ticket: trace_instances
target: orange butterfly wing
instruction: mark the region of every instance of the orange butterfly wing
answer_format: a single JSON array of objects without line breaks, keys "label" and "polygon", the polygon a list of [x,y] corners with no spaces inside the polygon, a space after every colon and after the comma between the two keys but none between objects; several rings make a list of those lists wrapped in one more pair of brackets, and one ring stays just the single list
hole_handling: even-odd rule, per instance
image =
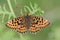
[{"label": "orange butterfly wing", "polygon": [[24,22],[24,17],[17,17],[19,18],[12,19],[12,20],[7,22],[6,25],[8,27],[14,29],[19,32],[23,33],[27,31],[26,27],[24,23],[25,21]]},{"label": "orange butterfly wing", "polygon": [[29,27],[29,31],[33,32],[37,32],[38,31],[42,28],[46,27],[49,23],[48,20],[46,20],[41,17],[32,17],[31,20],[31,26]]},{"label": "orange butterfly wing", "polygon": [[[45,27],[49,24],[48,20],[46,20],[41,17],[37,17],[29,15],[24,16],[20,17],[10,20],[12,21],[9,21],[6,23],[7,27],[14,29],[19,32],[22,33],[23,33],[27,32],[27,28],[30,32],[36,32],[40,30],[40,29]],[[28,19],[29,19],[29,20],[28,21]]]}]

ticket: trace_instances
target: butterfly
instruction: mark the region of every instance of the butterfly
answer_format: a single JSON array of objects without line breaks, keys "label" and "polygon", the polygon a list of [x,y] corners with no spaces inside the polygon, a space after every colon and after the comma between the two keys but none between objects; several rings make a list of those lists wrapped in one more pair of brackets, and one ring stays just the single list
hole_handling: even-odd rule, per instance
[{"label": "butterfly", "polygon": [[48,24],[49,26],[50,22],[48,20],[44,19],[41,17],[34,16],[27,14],[26,15],[18,17],[7,22],[6,25],[8,27],[16,30],[17,32],[24,33],[28,31],[33,32],[34,33],[38,31],[42,28],[45,28]]}]

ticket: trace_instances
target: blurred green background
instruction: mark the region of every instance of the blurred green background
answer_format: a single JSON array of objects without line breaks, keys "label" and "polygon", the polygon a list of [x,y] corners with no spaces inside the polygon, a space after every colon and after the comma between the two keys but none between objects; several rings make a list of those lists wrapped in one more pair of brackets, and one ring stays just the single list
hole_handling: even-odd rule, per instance
[{"label": "blurred green background", "polygon": [[[0,40],[60,40],[60,0],[0,0]],[[36,6],[38,5],[38,7],[37,7],[39,9],[38,7],[40,7],[42,10],[39,10],[40,12],[39,11],[37,15],[39,15],[39,13],[41,14],[41,12],[43,10],[44,11],[44,15],[42,14],[45,19],[49,20],[50,24],[47,28],[42,29],[42,30],[35,34],[29,33],[29,32],[24,34],[21,34],[11,29],[7,28],[5,25],[7,21],[15,17],[20,16],[23,10],[23,13],[25,13],[27,10],[24,10],[24,6],[29,6],[30,7],[31,5],[30,5],[31,2],[32,4],[36,3],[37,5]],[[34,11],[32,12],[29,11],[30,13],[33,13],[34,12],[35,13]],[[28,10],[30,9],[27,7]],[[33,7],[32,8],[30,8],[32,10]],[[30,6],[29,6],[30,5]]]}]

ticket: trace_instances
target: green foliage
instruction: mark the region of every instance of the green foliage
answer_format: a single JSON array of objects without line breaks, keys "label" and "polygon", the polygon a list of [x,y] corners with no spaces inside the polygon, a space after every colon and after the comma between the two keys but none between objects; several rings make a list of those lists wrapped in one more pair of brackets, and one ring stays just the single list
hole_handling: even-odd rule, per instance
[{"label": "green foliage", "polygon": [[[60,5],[60,2],[58,0],[0,0],[0,40],[60,40],[60,31],[59,30],[60,30],[60,11],[59,8],[60,8],[59,4]],[[41,16],[48,19],[47,20],[49,20],[50,21],[50,25],[46,28],[41,30],[41,31],[38,32],[39,33],[33,34],[28,32],[29,33],[21,34],[13,30],[6,27],[6,25],[5,25],[8,20],[11,20],[13,18],[17,17],[17,16],[21,16],[24,15],[25,13],[29,13],[30,15],[34,15],[34,16]],[[45,14],[44,14],[44,11],[45,11]],[[42,7],[40,8],[40,7]],[[44,9],[42,10],[42,9]],[[43,11],[43,10],[45,10]],[[44,15],[44,16],[43,16]]]},{"label": "green foliage", "polygon": [[[0,28],[1,30],[0,31],[1,33],[0,34],[1,34],[0,39],[3,40],[5,39],[5,40],[10,40],[11,38],[15,40],[13,37],[14,37],[14,34],[16,34],[14,31],[12,31],[6,28],[5,24],[7,22],[7,20],[10,20],[11,18],[15,18],[16,16],[14,12],[13,7],[10,0],[7,0],[7,2],[9,7],[9,10],[6,9],[6,4],[3,4],[3,6],[0,5],[0,15],[1,15],[1,19],[0,19],[1,21],[0,21]],[[35,14],[35,15],[38,14],[39,16],[42,16],[43,15],[43,12],[40,7],[38,7],[38,5],[36,3],[33,4],[30,1],[29,6],[28,5],[26,5],[23,8],[21,8],[21,10],[20,10],[20,15],[25,15],[23,13],[27,13],[28,12],[30,15],[34,15]],[[20,34],[20,37],[19,37],[21,40],[25,40],[25,38],[24,39],[22,34]],[[26,40],[28,40],[29,39],[30,40],[30,38],[28,37],[28,35],[25,36],[26,37]],[[14,1],[16,5],[16,1]],[[3,33],[5,34],[3,35]],[[11,10],[9,11],[9,10]],[[9,34],[9,33],[11,33]],[[3,36],[1,37],[1,36]],[[17,14],[18,14],[18,13]],[[3,32],[2,31],[3,31]],[[9,37],[8,37],[9,36]],[[7,37],[8,37],[8,38]]]},{"label": "green foliage", "polygon": [[[32,4],[31,1],[29,5],[30,6],[26,5],[22,8],[24,9],[21,9],[20,13],[22,16],[23,13],[27,13],[27,12],[31,14],[32,15],[36,14],[35,15],[37,14],[37,16],[42,16],[44,12],[44,10],[43,12],[39,6],[38,8],[38,6],[35,2],[33,6]],[[10,12],[6,9],[6,5],[4,4],[2,8],[0,5],[0,15],[2,15],[2,23],[4,21],[5,15],[9,15],[8,18],[9,19],[10,19],[12,15],[15,19],[16,16],[12,7],[10,0],[7,0],[9,6]]]}]

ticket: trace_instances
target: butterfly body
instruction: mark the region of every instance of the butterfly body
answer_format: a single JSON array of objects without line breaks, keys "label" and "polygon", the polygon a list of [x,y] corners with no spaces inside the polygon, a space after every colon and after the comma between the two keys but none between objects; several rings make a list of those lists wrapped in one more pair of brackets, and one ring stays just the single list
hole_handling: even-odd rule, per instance
[{"label": "butterfly body", "polygon": [[28,15],[21,16],[17,18],[13,19],[10,21],[9,21],[6,23],[7,27],[14,29],[19,32],[22,33],[29,31],[32,32],[36,32],[40,30],[40,29],[45,27],[49,24],[48,20],[43,19],[42,17],[38,17],[27,14]]},{"label": "butterfly body", "polygon": [[24,16],[25,22],[26,27],[29,29],[31,22],[31,16]]}]

